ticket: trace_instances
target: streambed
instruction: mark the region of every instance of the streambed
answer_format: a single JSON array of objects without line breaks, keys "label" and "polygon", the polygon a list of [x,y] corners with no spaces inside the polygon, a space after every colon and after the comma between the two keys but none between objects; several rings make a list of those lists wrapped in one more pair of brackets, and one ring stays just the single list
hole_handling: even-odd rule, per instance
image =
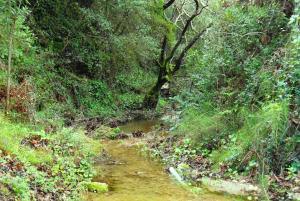
[{"label": "streambed", "polygon": [[[98,176],[94,178],[94,181],[99,182],[104,182],[108,184],[110,188],[109,192],[105,194],[88,193],[85,197],[87,201],[235,201],[232,197],[205,192],[196,195],[196,194],[177,184],[164,169],[163,165],[156,161],[152,160],[148,157],[142,154],[137,146],[131,145],[130,140],[117,140],[115,141],[103,141],[104,148],[108,154],[109,158],[98,163],[97,168],[99,172]],[[142,130],[146,132],[150,131],[152,126],[156,125],[158,121],[139,121],[129,123],[120,128],[125,132],[130,132],[138,130]]]}]

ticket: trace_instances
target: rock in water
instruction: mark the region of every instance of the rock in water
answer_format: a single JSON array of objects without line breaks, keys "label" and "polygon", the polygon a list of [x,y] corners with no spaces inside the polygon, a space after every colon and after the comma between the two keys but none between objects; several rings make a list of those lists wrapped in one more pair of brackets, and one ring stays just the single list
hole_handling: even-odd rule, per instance
[{"label": "rock in water", "polygon": [[219,180],[212,179],[208,178],[202,178],[201,181],[202,184],[209,190],[213,192],[227,193],[232,195],[245,196],[257,195],[261,192],[260,188],[251,184],[245,183],[240,183],[231,181]]},{"label": "rock in water", "polygon": [[105,183],[95,182],[91,182],[87,184],[87,189],[91,192],[101,193],[105,193],[108,192],[108,185]]}]

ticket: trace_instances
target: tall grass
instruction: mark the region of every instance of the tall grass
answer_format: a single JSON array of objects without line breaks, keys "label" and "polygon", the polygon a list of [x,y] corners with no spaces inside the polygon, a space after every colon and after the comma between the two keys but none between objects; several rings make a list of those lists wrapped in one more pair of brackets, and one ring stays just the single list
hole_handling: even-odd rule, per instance
[{"label": "tall grass", "polygon": [[191,107],[184,112],[183,117],[179,123],[174,133],[178,135],[183,135],[191,139],[194,146],[201,146],[210,150],[217,148],[222,145],[222,144],[232,130],[236,127],[230,123],[229,115],[225,112],[220,112],[219,110],[215,109],[208,104],[200,109],[193,107]]},{"label": "tall grass", "polygon": [[286,102],[280,102],[276,103],[270,103],[263,106],[262,109],[254,113],[246,111],[241,112],[246,117],[244,124],[237,132],[232,135],[231,142],[220,149],[213,152],[211,157],[215,164],[219,164],[225,162],[232,162],[236,164],[243,165],[243,164],[247,165],[250,160],[255,160],[259,162],[261,171],[280,171],[286,163],[284,154],[288,154],[282,152],[286,147],[284,142],[286,137],[288,134],[288,106]]}]

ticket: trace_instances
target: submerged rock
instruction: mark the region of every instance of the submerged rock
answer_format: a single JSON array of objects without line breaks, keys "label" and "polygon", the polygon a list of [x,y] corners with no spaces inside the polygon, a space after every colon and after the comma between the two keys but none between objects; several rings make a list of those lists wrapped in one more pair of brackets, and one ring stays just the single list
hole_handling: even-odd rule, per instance
[{"label": "submerged rock", "polygon": [[248,183],[240,183],[231,181],[219,180],[212,179],[208,178],[202,178],[201,181],[202,184],[209,190],[213,192],[225,193],[233,195],[243,196],[256,195],[260,194],[261,191],[259,187],[253,185]]},{"label": "submerged rock", "polygon": [[109,191],[108,189],[108,185],[105,183],[95,182],[91,182],[87,184],[87,189],[91,192],[101,193],[105,193]]}]

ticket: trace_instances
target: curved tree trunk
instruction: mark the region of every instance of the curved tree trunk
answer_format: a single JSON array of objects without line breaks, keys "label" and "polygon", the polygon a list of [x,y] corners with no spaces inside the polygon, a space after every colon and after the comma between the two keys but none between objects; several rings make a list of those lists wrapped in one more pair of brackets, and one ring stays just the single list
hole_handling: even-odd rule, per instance
[{"label": "curved tree trunk", "polygon": [[[191,15],[187,15],[187,20],[185,20],[184,25],[182,29],[178,34],[175,44],[172,48],[167,46],[172,43],[169,43],[167,35],[164,36],[162,43],[161,51],[159,59],[156,63],[159,68],[159,73],[157,82],[145,96],[143,106],[147,109],[155,109],[157,105],[159,99],[160,93],[162,86],[169,80],[167,79],[171,77],[180,69],[185,57],[188,52],[193,46],[202,36],[208,28],[212,26],[211,24],[193,36],[190,41],[186,43],[182,50],[180,46],[184,44],[184,39],[188,31],[192,25],[193,20],[198,16],[201,15],[202,11],[208,6],[208,0],[204,6],[200,0],[194,0],[194,6],[195,10]],[[176,0],[169,0],[164,5],[162,9],[165,10],[173,5]]]},{"label": "curved tree trunk", "polygon": [[167,79],[164,77],[159,77],[156,83],[146,95],[144,99],[144,108],[149,109],[155,109],[158,103],[159,98],[161,89],[163,85],[167,82]]}]

